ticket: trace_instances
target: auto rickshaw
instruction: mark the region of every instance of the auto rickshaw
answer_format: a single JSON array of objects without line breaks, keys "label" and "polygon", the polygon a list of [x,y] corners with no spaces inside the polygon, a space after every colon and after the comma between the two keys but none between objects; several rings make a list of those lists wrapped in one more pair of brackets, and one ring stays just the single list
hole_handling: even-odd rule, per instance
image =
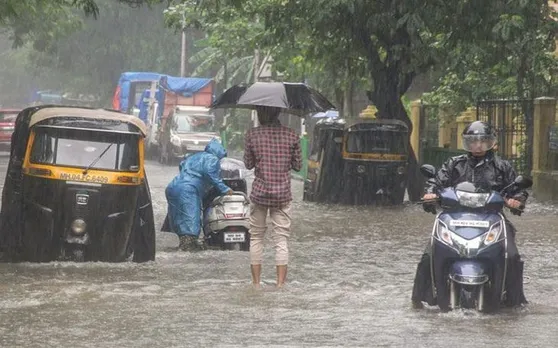
[{"label": "auto rickshaw", "polygon": [[403,202],[407,181],[407,166],[409,147],[409,131],[407,125],[403,122],[398,120],[378,119],[359,119],[345,126],[342,143],[343,173],[343,188],[340,201],[345,204],[370,204],[374,203],[389,204],[399,204]]},{"label": "auto rickshaw", "polygon": [[2,195],[2,205],[0,213],[0,254],[8,261],[46,262],[58,260],[119,262],[131,258],[136,262],[155,260],[155,231],[150,192],[144,166],[144,139],[146,132],[145,125],[138,118],[113,111],[91,108],[49,105],[26,108],[18,114],[12,139],[10,159]]},{"label": "auto rickshaw", "polygon": [[345,121],[341,119],[324,118],[318,121],[313,129],[308,162],[308,171],[304,186],[303,200],[308,201],[336,203],[339,199],[340,192],[342,188],[343,163],[342,152],[342,140]]}]

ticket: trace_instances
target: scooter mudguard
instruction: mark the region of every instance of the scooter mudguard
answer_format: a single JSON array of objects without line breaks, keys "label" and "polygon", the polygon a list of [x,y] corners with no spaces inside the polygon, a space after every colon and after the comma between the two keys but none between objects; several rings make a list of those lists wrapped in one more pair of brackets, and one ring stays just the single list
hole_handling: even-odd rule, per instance
[{"label": "scooter mudguard", "polygon": [[476,260],[461,260],[454,262],[451,266],[449,274],[450,279],[457,283],[467,285],[480,285],[485,283],[490,279],[484,265],[480,262]]}]

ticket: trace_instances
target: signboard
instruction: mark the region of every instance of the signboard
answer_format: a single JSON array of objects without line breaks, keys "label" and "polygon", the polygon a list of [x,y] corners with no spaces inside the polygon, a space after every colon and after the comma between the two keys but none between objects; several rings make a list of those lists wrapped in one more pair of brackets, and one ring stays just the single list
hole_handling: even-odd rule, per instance
[{"label": "signboard", "polygon": [[555,125],[549,128],[549,150],[553,152],[558,152],[558,125]]}]

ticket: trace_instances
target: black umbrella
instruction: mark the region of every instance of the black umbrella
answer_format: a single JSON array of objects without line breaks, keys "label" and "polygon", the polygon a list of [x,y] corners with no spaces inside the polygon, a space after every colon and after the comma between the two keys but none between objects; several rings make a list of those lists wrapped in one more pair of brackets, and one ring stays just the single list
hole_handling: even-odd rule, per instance
[{"label": "black umbrella", "polygon": [[325,97],[315,90],[302,83],[262,82],[257,82],[249,86],[243,85],[236,85],[228,89],[222,94],[212,103],[211,108],[239,108],[254,109],[258,106],[278,107],[282,109],[286,112],[300,116],[310,113],[322,112],[336,108]]}]

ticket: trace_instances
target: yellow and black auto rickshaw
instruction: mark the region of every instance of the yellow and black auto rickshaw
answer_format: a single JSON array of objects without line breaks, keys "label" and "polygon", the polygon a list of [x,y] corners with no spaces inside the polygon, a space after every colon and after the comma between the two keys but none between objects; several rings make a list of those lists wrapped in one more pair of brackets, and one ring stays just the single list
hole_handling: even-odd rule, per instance
[{"label": "yellow and black auto rickshaw", "polygon": [[346,125],[343,140],[343,149],[342,156],[344,161],[343,174],[344,181],[341,202],[349,204],[369,204],[373,203],[392,204],[399,204],[403,202],[407,181],[407,167],[409,147],[409,133],[407,125],[403,121],[380,119],[361,119]]},{"label": "yellow and black auto rickshaw", "polygon": [[403,122],[394,120],[359,119],[349,123],[339,120],[326,120],[322,123],[318,123],[314,132],[309,163],[308,175],[305,184],[304,199],[310,201],[327,202],[358,205],[378,203],[383,204],[401,204],[405,193],[407,180],[408,142],[408,128]]},{"label": "yellow and black auto rickshaw", "polygon": [[18,114],[12,139],[10,159],[2,195],[2,208],[0,214],[0,253],[7,261],[20,261],[43,262],[55,260],[96,261],[115,262],[124,261],[132,256],[133,261],[140,262],[155,260],[155,231],[151,198],[144,167],[144,139],[146,132],[145,125],[138,118],[113,111],[80,107],[52,106],[40,106],[25,109]]}]

